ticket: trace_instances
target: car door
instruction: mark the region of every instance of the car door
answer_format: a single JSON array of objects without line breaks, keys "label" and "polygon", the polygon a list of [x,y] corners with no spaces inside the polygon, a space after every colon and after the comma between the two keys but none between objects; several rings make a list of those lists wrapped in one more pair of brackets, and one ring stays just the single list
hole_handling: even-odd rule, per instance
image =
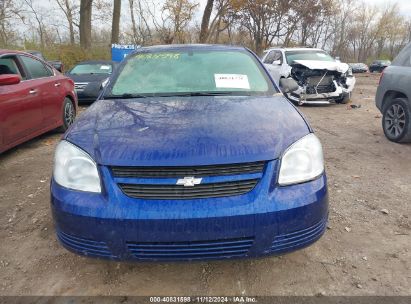
[{"label": "car door", "polygon": [[0,59],[0,66],[8,66],[10,69],[2,72],[6,74],[11,72],[20,75],[22,79],[20,83],[12,85],[0,86],[0,131],[2,139],[2,147],[11,146],[15,143],[25,138],[29,138],[29,135],[41,129],[42,117],[42,108],[41,101],[37,93],[36,88],[30,80],[27,72],[18,60],[16,55],[3,55]]},{"label": "car door", "polygon": [[264,59],[263,63],[264,63],[267,69],[277,84],[278,84],[281,77],[281,72],[283,63],[283,59],[282,52],[278,50],[271,50],[266,56]]},{"label": "car door", "polygon": [[19,58],[29,72],[31,78],[31,82],[33,86],[32,90],[35,90],[41,104],[42,114],[42,127],[45,128],[55,125],[60,117],[62,103],[64,99],[62,96],[61,80],[55,74],[53,69],[43,62],[35,58],[24,55],[20,55]]}]

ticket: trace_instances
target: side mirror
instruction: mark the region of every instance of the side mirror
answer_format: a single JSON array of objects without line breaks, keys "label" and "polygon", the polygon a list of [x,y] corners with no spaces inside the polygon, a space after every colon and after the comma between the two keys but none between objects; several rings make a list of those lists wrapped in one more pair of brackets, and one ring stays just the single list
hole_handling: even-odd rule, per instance
[{"label": "side mirror", "polygon": [[293,92],[299,89],[299,85],[298,84],[294,79],[290,78],[284,79],[286,78],[282,78],[279,82],[280,87],[283,93],[288,93]]},{"label": "side mirror", "polygon": [[281,60],[276,60],[272,62],[272,65],[281,65]]},{"label": "side mirror", "polygon": [[3,74],[1,75],[0,76],[0,86],[7,85],[12,85],[20,83],[21,79],[19,75],[15,74]]}]

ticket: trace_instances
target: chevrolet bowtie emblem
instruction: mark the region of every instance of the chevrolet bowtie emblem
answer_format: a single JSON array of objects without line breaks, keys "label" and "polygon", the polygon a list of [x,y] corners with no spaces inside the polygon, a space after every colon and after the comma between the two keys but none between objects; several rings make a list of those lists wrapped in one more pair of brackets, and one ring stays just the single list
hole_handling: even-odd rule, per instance
[{"label": "chevrolet bowtie emblem", "polygon": [[202,178],[189,177],[185,177],[182,179],[178,179],[176,184],[179,185],[181,185],[185,187],[192,187],[201,183],[202,179]]}]

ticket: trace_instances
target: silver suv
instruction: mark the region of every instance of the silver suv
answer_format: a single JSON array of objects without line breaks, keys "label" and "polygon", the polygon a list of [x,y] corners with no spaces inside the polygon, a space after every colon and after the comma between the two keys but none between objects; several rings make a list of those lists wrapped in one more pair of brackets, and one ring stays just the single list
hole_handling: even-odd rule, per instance
[{"label": "silver suv", "polygon": [[387,138],[391,141],[400,143],[411,142],[411,43],[409,43],[394,60],[391,66],[385,68],[381,77],[376,96],[376,105],[383,115],[382,122],[382,127]]}]

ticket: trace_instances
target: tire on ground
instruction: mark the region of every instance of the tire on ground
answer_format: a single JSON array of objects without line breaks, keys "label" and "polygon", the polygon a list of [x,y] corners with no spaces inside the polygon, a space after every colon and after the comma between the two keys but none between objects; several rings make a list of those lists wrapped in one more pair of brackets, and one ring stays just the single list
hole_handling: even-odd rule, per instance
[{"label": "tire on ground", "polygon": [[[75,109],[73,103],[70,98],[66,97],[63,103],[62,112],[62,116],[63,124],[58,130],[61,132],[65,132],[73,122],[76,114],[75,111]],[[70,111],[72,114],[71,119],[69,113]]]},{"label": "tire on ground", "polygon": [[[385,135],[389,140],[394,142],[401,143],[411,142],[411,105],[407,98],[396,98],[395,99],[388,101],[383,110],[382,126]],[[404,111],[405,125],[404,123],[403,131],[396,135],[391,134],[389,129],[388,122],[390,120],[392,120],[389,113],[391,108],[392,111],[394,105],[399,105]]]}]

